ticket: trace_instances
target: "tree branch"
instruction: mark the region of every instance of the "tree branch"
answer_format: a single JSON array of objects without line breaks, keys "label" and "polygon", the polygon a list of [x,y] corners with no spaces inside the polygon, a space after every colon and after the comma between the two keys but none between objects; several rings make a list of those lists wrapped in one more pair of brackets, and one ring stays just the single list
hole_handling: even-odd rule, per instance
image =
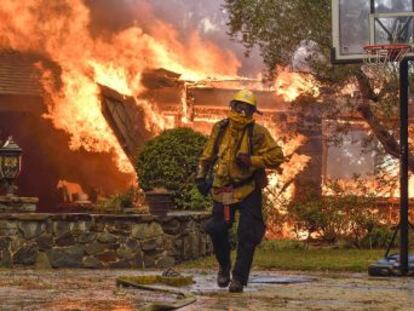
[{"label": "tree branch", "polygon": [[[373,91],[369,83],[368,78],[364,75],[361,69],[357,75],[357,78],[362,95],[362,99],[361,103],[357,105],[357,110],[361,115],[364,120],[368,123],[375,136],[383,146],[386,152],[398,159],[400,158],[400,145],[398,142],[381,123],[375,116],[373,112],[369,103],[371,101],[377,102],[378,98]],[[414,173],[414,156],[411,154],[409,154],[409,163],[408,163],[410,171]]]}]

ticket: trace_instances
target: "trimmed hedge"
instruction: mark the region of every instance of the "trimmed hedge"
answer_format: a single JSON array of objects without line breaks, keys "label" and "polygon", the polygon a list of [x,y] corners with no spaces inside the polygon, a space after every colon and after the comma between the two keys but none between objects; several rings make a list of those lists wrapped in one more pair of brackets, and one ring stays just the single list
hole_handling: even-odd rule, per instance
[{"label": "trimmed hedge", "polygon": [[174,202],[178,208],[187,209],[204,209],[210,206],[210,199],[205,198],[199,194],[195,186],[195,176],[199,157],[207,140],[204,135],[189,128],[175,128],[163,132],[158,136],[147,142],[139,156],[136,165],[140,186],[145,191],[151,190],[157,188],[164,188],[173,192],[173,198]]}]

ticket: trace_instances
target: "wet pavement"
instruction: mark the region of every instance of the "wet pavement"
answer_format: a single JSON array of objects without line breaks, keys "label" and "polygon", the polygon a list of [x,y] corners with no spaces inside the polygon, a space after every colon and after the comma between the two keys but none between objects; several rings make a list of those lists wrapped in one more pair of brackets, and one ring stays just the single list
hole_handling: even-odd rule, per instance
[{"label": "wet pavement", "polygon": [[[366,274],[344,273],[319,273],[264,271],[253,272],[250,283],[243,294],[229,294],[226,289],[218,289],[215,285],[215,272],[210,270],[179,270],[184,274],[193,274],[196,283],[191,286],[180,289],[190,291],[197,296],[197,302],[179,310],[186,311],[210,311],[214,310],[239,311],[252,310],[256,311],[279,310],[385,310],[414,310],[414,278],[370,278]],[[116,280],[118,276],[148,273],[160,273],[160,271],[112,270],[47,270],[41,271],[20,269],[18,270],[0,270],[0,311],[7,311],[41,311],[132,311],[139,310],[141,306],[153,302],[163,302],[174,301],[175,296],[130,288],[116,288]]]}]

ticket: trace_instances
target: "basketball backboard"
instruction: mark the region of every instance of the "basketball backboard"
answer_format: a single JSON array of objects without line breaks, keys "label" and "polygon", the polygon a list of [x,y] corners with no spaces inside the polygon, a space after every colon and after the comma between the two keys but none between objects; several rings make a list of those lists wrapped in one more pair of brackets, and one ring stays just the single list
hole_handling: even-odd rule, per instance
[{"label": "basketball backboard", "polygon": [[[332,37],[333,41],[332,58],[332,63],[349,63],[360,62],[366,57],[364,53],[364,46],[375,44],[398,43],[407,43],[414,46],[413,38],[414,28],[414,0],[332,0]],[[411,52],[409,55],[414,56]]]}]

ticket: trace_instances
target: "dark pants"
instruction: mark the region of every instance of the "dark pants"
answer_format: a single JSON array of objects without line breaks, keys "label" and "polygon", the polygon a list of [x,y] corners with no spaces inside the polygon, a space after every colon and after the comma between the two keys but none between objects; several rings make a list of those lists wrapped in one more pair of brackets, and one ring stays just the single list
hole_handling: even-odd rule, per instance
[{"label": "dark pants", "polygon": [[225,222],[224,215],[224,207],[221,203],[215,202],[214,203],[212,216],[206,224],[205,229],[212,239],[215,255],[219,264],[223,268],[231,266],[230,250],[229,231],[234,221],[235,211],[238,210],[240,214],[237,232],[238,241],[236,261],[232,271],[233,277],[239,280],[246,286],[256,246],[261,242],[265,232],[265,227],[262,215],[262,195],[260,190],[256,190],[242,201],[236,204],[230,205],[230,216],[231,220],[229,224]]}]

